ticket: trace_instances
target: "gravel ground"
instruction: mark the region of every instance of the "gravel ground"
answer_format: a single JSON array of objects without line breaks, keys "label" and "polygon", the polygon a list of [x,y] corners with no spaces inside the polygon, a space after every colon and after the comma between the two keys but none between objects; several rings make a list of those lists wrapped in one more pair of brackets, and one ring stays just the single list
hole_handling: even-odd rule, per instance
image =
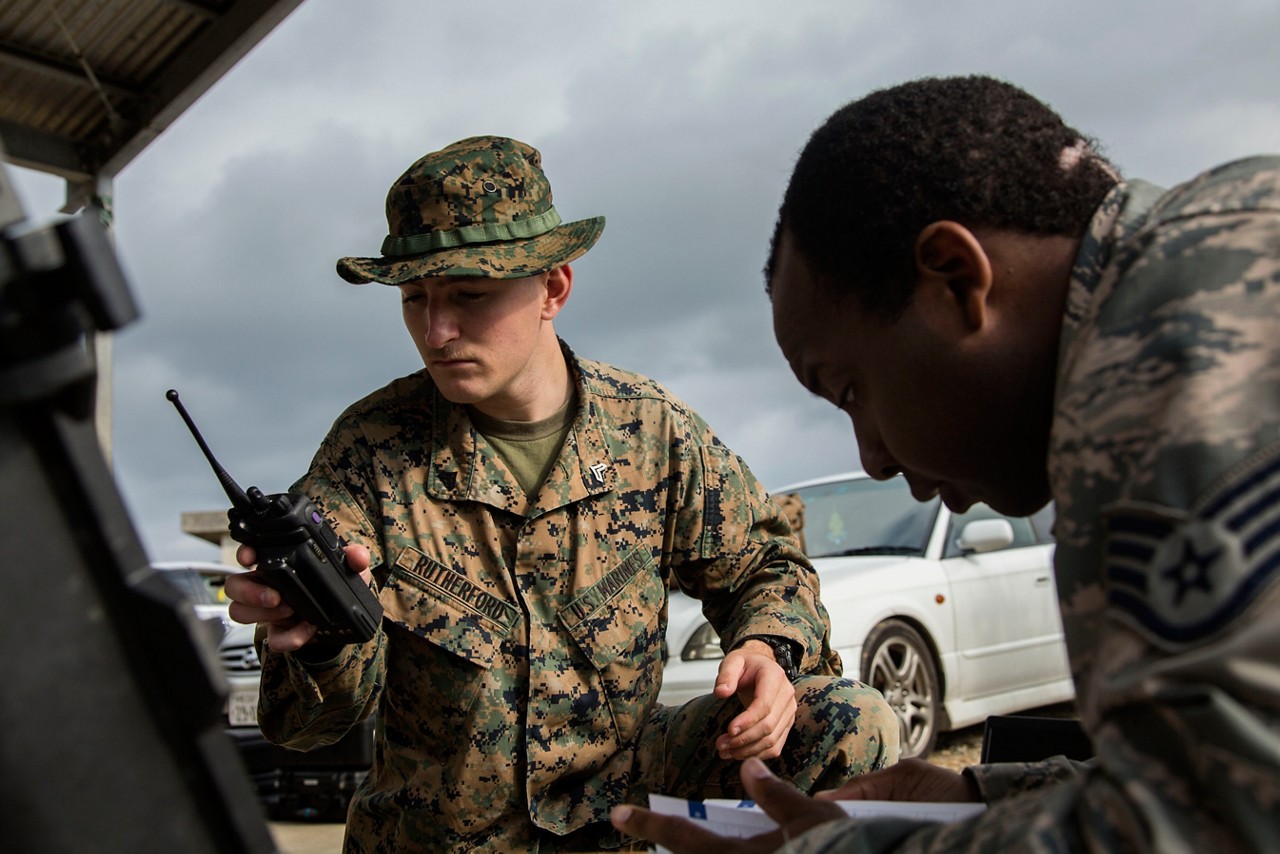
[{"label": "gravel ground", "polygon": [[981,753],[983,725],[976,725],[968,728],[939,735],[935,749],[928,758],[932,762],[954,771],[959,771],[968,766],[978,763]]}]

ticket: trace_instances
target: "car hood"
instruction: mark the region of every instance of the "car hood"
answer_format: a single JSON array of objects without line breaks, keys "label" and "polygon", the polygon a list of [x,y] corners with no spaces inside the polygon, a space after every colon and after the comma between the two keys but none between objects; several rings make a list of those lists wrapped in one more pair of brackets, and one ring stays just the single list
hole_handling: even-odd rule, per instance
[{"label": "car hood", "polygon": [[937,587],[941,570],[938,562],[915,556],[891,555],[858,556],[819,558],[813,561],[821,582],[821,595],[824,603],[853,596],[864,598],[872,592],[891,591],[903,593],[916,589]]},{"label": "car hood", "polygon": [[871,571],[879,569],[899,566],[924,559],[920,556],[906,555],[887,555],[867,554],[864,555],[839,556],[812,558],[812,562],[819,572],[824,572],[836,568],[861,571]]},{"label": "car hood", "polygon": [[[904,574],[920,568],[916,565],[931,565],[935,563],[916,556],[896,555],[858,555],[854,556],[816,558],[812,561],[823,585],[823,599],[827,588],[835,581],[856,575],[863,585],[882,578],[898,588],[903,588]],[[669,597],[668,618],[672,636],[682,642],[704,621],[701,608],[701,602],[673,587]],[[925,578],[920,577],[921,584],[932,583]]]}]

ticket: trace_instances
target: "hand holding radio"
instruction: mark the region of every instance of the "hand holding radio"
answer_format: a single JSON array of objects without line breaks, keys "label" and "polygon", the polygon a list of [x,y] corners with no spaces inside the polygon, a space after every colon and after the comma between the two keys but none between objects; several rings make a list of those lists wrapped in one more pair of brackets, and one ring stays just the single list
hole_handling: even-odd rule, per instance
[{"label": "hand holding radio", "polygon": [[[383,609],[359,571],[367,567],[367,552],[364,559],[366,567],[347,568],[346,548],[309,498],[297,492],[264,495],[256,486],[244,492],[215,459],[173,389],[165,395],[179,411],[233,504],[228,513],[230,537],[252,548],[257,567],[248,579],[276,590],[298,620],[315,626],[315,638],[335,644],[362,643],[375,636]],[[242,595],[252,596],[250,589],[237,581],[227,593],[242,587]],[[310,631],[303,627],[294,636]]]},{"label": "hand holding radio", "polygon": [[[224,592],[230,601],[229,614],[235,622],[266,624],[265,642],[274,652],[293,652],[308,644],[314,639],[323,644],[323,638],[316,638],[317,626],[300,619],[278,591],[262,583],[255,572],[246,572],[227,578]],[[344,550],[347,569],[352,573],[358,574],[367,585],[372,582],[369,551],[362,546],[347,545]],[[251,546],[242,545],[236,555],[237,563],[251,569],[257,562],[257,554]]]}]

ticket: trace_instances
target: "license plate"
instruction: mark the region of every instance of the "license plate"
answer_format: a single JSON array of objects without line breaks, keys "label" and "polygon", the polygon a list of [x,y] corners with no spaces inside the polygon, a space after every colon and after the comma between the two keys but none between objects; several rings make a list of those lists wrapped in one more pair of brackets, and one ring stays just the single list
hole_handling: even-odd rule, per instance
[{"label": "license plate", "polygon": [[231,726],[257,726],[256,712],[258,701],[258,696],[256,688],[252,689],[232,690],[228,702],[228,718]]}]

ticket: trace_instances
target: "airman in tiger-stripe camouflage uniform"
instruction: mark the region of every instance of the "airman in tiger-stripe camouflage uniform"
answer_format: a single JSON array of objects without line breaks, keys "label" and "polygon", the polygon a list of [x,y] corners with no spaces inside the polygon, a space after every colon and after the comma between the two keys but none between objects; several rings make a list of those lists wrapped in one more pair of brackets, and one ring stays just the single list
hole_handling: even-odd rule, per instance
[{"label": "airman in tiger-stripe camouflage uniform", "polygon": [[[775,332],[798,377],[852,417],[865,469],[879,478],[904,473],[918,498],[938,493],[957,511],[979,498],[1012,515],[1056,501],[1056,580],[1081,721],[1096,750],[1093,760],[978,765],[961,774],[908,761],[845,785],[835,797],[987,802],[985,813],[955,824],[848,820],[832,803],[811,799],[766,776],[748,790],[788,831],[787,852],[1215,852],[1280,850],[1280,157],[1257,157],[1220,166],[1168,191],[1139,180],[1123,181],[1092,145],[1037,99],[1002,81],[972,77],[921,80],[872,94],[838,111],[814,134],[797,164],[783,207],[770,270]],[[616,824],[679,851],[766,851],[784,844],[781,832],[737,845],[680,822],[621,807]]]}]

